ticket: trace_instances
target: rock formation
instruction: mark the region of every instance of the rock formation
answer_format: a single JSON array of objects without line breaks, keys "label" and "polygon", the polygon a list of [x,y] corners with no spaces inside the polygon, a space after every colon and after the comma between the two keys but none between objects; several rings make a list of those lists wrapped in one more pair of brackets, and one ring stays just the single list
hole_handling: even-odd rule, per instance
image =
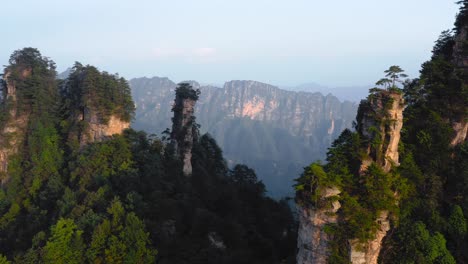
[{"label": "rock formation", "polygon": [[[453,61],[456,66],[464,73],[465,77],[468,75],[468,53],[466,52],[468,39],[468,25],[464,24],[459,30],[454,40],[455,42],[453,49]],[[466,116],[462,116],[451,122],[451,123],[455,133],[451,141],[451,146],[455,146],[461,144],[466,140],[468,133],[468,119]]]},{"label": "rock formation", "polygon": [[313,264],[328,263],[329,249],[329,243],[332,238],[330,235],[325,232],[324,225],[337,223],[337,212],[341,206],[340,202],[335,199],[340,193],[340,190],[336,188],[326,188],[321,195],[322,202],[329,203],[331,204],[328,206],[319,208],[305,204],[301,205],[298,205],[299,224],[298,231],[298,251],[296,259],[298,264]]},{"label": "rock formation", "polygon": [[178,159],[180,159],[183,163],[183,174],[189,177],[192,173],[192,162],[191,164],[193,142],[198,138],[198,129],[195,121],[194,110],[197,99],[198,101],[199,90],[195,91],[189,83],[181,83],[176,90],[176,96],[172,110],[174,113],[171,135],[171,141],[174,148],[174,153]]},{"label": "rock formation", "polygon": [[95,111],[88,109],[77,119],[86,123],[86,128],[81,134],[79,140],[81,147],[93,142],[98,142],[103,140],[113,135],[117,134],[121,134],[126,129],[130,127],[130,123],[122,120],[118,117],[112,114],[106,122],[99,117]]},{"label": "rock formation", "polygon": [[[28,124],[30,112],[24,111],[22,112],[18,111],[17,92],[15,81],[10,79],[11,71],[5,70],[3,85],[3,92],[1,105],[4,107],[4,117],[0,126],[0,186],[4,186],[9,181],[8,170],[9,157],[17,152],[23,141],[24,133]],[[31,68],[25,68],[20,71],[20,78],[28,78],[31,74]]]},{"label": "rock formation", "polygon": [[[347,224],[348,218],[340,209],[343,196],[350,195],[342,192],[346,186],[342,186],[343,189],[338,188],[331,182],[326,182],[323,187],[321,181],[327,178],[326,172],[321,172],[311,169],[312,177],[304,179],[311,184],[301,185],[301,190],[296,195],[299,211],[298,250],[297,263],[302,264],[314,263],[318,264],[327,263],[332,253],[331,242],[336,242],[333,233],[327,233],[327,225],[333,224],[342,226]],[[357,120],[357,133],[363,142],[359,147],[363,149],[362,157],[358,158],[361,163],[353,177],[369,177],[367,170],[371,164],[376,164],[385,173],[389,173],[393,166],[399,166],[399,157],[398,148],[403,121],[404,100],[402,94],[398,91],[392,91],[377,89],[365,100],[361,101],[358,111]],[[349,260],[352,264],[376,264],[382,247],[382,241],[391,227],[389,210],[377,211],[375,221],[377,228],[372,239],[363,242],[353,237],[343,237],[349,242],[340,242],[341,251],[347,251]],[[353,188],[362,188],[359,182]],[[316,196],[318,200],[312,203],[311,199]],[[305,186],[311,190],[304,190]]]},{"label": "rock formation", "polygon": [[[397,92],[382,91],[370,95],[368,100],[363,100],[358,111],[357,126],[358,132],[368,140],[367,153],[367,158],[363,159],[360,169],[360,173],[363,174],[371,163],[375,163],[381,167],[383,171],[388,173],[392,167],[399,165],[399,158],[398,147],[400,139],[400,134],[403,124],[403,118],[404,102],[402,94]],[[382,245],[382,241],[390,229],[389,211],[380,211],[377,218],[378,228],[374,238],[364,244],[354,239],[349,240],[350,248],[350,261],[354,264],[377,264],[377,262]],[[379,144],[372,144],[372,142],[379,142]]]}]

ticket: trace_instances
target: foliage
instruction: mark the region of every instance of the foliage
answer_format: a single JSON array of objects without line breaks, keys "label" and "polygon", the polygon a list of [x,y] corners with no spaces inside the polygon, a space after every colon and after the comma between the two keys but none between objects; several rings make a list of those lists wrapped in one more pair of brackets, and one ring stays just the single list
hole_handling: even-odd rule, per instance
[{"label": "foliage", "polygon": [[410,223],[403,225],[398,231],[395,236],[398,243],[397,248],[398,251],[395,251],[391,257],[393,262],[402,263],[448,263],[457,263],[446,247],[446,241],[443,235],[437,231],[432,235],[422,222],[416,222],[414,223]]},{"label": "foliage", "polygon": [[72,219],[60,219],[56,225],[52,226],[51,231],[51,236],[49,240],[44,248],[45,252],[44,257],[44,263],[68,263],[72,264],[77,263],[83,263],[83,253],[84,247],[82,237],[82,231],[78,229],[76,225]]},{"label": "foliage", "polygon": [[12,263],[8,261],[6,257],[0,254],[0,264],[9,264]]},{"label": "foliage", "polygon": [[181,82],[183,83],[179,83],[178,86],[175,91],[176,93],[176,97],[183,99],[191,99],[195,101],[197,101],[199,97],[200,93],[200,89],[194,90],[190,84],[190,83]]},{"label": "foliage", "polygon": [[[104,72],[100,72],[96,67],[88,65],[84,67],[81,63],[76,62],[68,78],[61,83],[60,87],[61,99],[61,122],[62,130],[71,138],[81,141],[89,132],[88,128],[91,123],[96,124],[108,124],[109,120],[113,117],[125,122],[130,122],[134,116],[135,106],[131,96],[131,91],[127,81],[116,74],[115,75]],[[79,148],[79,143],[72,141],[68,143],[72,150]]]},{"label": "foliage", "polygon": [[467,71],[455,62],[454,56],[466,56],[466,54],[454,54],[454,46],[461,29],[467,25],[466,14],[467,1],[460,1],[462,5],[455,24],[455,31],[444,31],[436,42],[431,59],[423,64],[419,78],[404,84],[405,99],[408,105],[404,113],[405,118],[402,139],[404,146],[400,154],[402,162],[398,172],[409,182],[409,198],[401,203],[400,209],[402,213],[400,219],[401,224],[388,239],[383,255],[383,263],[393,262],[404,263],[465,263],[468,259],[466,251],[467,241],[466,237],[467,223],[463,213],[468,207],[468,191],[466,187],[468,176],[468,156],[466,150],[466,142],[456,146],[450,143],[454,136],[453,124],[466,122],[468,99]]},{"label": "foliage", "polygon": [[376,86],[381,86],[391,91],[399,91],[398,87],[396,85],[397,82],[403,82],[399,79],[408,77],[408,75],[403,73],[405,71],[399,66],[395,65],[388,67],[390,68],[384,71],[385,75],[386,78],[383,78],[376,82]]}]

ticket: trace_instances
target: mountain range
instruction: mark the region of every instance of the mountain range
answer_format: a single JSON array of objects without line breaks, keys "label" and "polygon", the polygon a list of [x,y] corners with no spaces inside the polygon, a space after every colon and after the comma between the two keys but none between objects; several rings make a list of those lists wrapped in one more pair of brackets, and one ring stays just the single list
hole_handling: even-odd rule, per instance
[{"label": "mountain range", "polygon": [[[324,159],[327,148],[343,129],[351,127],[357,110],[357,104],[349,101],[342,102],[336,97],[330,94],[325,96],[319,93],[287,91],[271,85],[254,81],[227,81],[222,88],[213,86],[203,86],[194,81],[187,81],[196,89],[200,89],[201,93],[194,113],[203,133],[207,132],[215,138],[222,149],[229,165],[242,163],[254,168],[260,178],[265,184],[270,195],[277,198],[289,196],[293,193],[293,180],[311,160]],[[136,115],[132,127],[160,135],[165,129],[170,127],[171,109],[176,83],[167,78],[156,77],[150,78],[143,77],[130,80],[130,85],[136,105]]]}]

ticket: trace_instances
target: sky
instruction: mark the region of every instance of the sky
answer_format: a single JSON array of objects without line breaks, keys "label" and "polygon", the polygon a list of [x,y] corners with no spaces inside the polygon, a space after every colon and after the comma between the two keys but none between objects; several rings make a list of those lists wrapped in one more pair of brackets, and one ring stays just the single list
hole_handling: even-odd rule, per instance
[{"label": "sky", "polygon": [[453,0],[292,0],[102,0],[14,0],[0,3],[0,63],[5,66],[12,51],[25,47],[34,47],[56,62],[59,72],[71,67],[75,61],[96,66],[100,69],[113,73],[117,73],[126,78],[159,76],[168,77],[174,81],[193,80],[208,84],[220,84],[233,79],[255,80],[277,85],[288,86],[311,82],[329,86],[349,86],[373,84],[390,65],[400,65],[413,78],[417,77],[421,64],[430,58],[432,48],[441,31],[452,28],[458,7]]}]

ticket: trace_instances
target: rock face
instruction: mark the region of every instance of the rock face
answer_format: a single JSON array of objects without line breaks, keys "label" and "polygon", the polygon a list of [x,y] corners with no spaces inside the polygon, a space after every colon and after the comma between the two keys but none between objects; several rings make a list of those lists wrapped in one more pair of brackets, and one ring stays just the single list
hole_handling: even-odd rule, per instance
[{"label": "rock face", "polygon": [[[0,186],[4,186],[9,182],[8,169],[9,157],[14,154],[16,154],[23,141],[24,134],[29,120],[29,112],[18,112],[16,89],[14,81],[9,80],[10,72],[6,71],[4,75],[4,94],[2,98],[2,105],[8,105],[9,110],[6,114],[5,123],[1,126],[0,135]],[[21,73],[21,77],[24,78],[28,77],[31,73],[31,69],[24,69]]]},{"label": "rock face", "polygon": [[87,128],[85,130],[80,136],[80,146],[82,147],[90,143],[94,142],[98,142],[103,140],[115,134],[121,134],[126,129],[130,127],[130,123],[123,121],[117,117],[113,115],[110,116],[108,121],[105,122],[99,118],[95,111],[87,110],[78,118],[83,121],[87,124]]},{"label": "rock face", "polygon": [[[298,205],[299,222],[298,235],[298,251],[296,259],[298,264],[324,264],[328,263],[329,251],[329,243],[332,237],[324,231],[325,224],[337,223],[338,219],[336,213],[342,205],[336,200],[331,202],[330,206],[319,208],[311,207],[306,205],[302,206]],[[322,199],[325,201],[340,194],[340,190],[336,188],[326,188],[321,195]]]},{"label": "rock face", "polygon": [[[464,70],[465,74],[468,74],[468,56],[466,52],[466,44],[468,40],[468,25],[465,25],[460,29],[458,33],[455,37],[455,42],[453,50],[453,61],[456,66],[460,69]],[[452,128],[454,129],[455,133],[453,137],[451,142],[451,146],[455,146],[461,144],[466,140],[468,133],[468,122],[467,117],[462,117],[458,120],[452,121]]]},{"label": "rock face", "polygon": [[468,39],[468,25],[465,25],[460,28],[458,33],[455,37],[455,43],[453,49],[453,61],[458,67],[463,68],[468,68],[468,57],[465,51],[463,51],[467,48],[465,46]]},{"label": "rock face", "polygon": [[198,94],[196,97],[192,96],[195,91],[187,84],[182,84],[176,91],[176,96],[173,108],[174,116],[172,120],[173,122],[171,134],[171,138],[175,151],[176,157],[183,161],[183,174],[189,177],[192,173],[192,162],[191,164],[193,142],[197,137],[198,131],[195,123],[194,110]]},{"label": "rock face", "polygon": [[[403,124],[403,118],[404,102],[402,94],[394,92],[381,91],[378,93],[371,95],[369,100],[363,100],[360,105],[358,112],[357,123],[357,128],[359,133],[367,138],[369,142],[367,149],[368,159],[363,161],[360,171],[365,171],[371,162],[375,162],[381,166],[385,172],[390,171],[392,165],[399,166],[399,160],[398,146],[400,139],[400,134]],[[380,143],[376,149],[371,147],[372,141]]]},{"label": "rock face", "polygon": [[468,121],[464,120],[460,122],[453,122],[452,125],[453,130],[454,128],[455,134],[451,142],[451,146],[455,146],[464,143],[467,137],[468,131]]},{"label": "rock face", "polygon": [[[367,149],[368,158],[363,160],[360,169],[360,173],[365,172],[370,164],[374,162],[380,166],[385,172],[389,172],[393,166],[399,166],[399,159],[398,146],[400,139],[400,134],[403,124],[403,118],[404,102],[402,94],[395,92],[381,91],[369,96],[369,100],[363,100],[358,111],[357,126],[358,132],[366,137],[369,141]],[[349,241],[350,249],[350,261],[354,264],[377,264],[378,259],[382,244],[382,241],[390,229],[389,211],[381,211],[377,220],[379,227],[375,235],[375,238],[363,244],[358,241],[353,239]],[[372,142],[379,142],[377,150],[372,144]]]},{"label": "rock face", "polygon": [[[323,159],[330,144],[345,128],[351,128],[357,109],[357,104],[350,102],[341,102],[333,95],[324,96],[319,93],[286,91],[271,85],[254,81],[229,81],[221,88],[210,86],[201,86],[194,82],[190,84],[195,88],[200,87],[201,93],[195,109],[195,114],[203,132],[209,132],[220,145],[229,164],[242,163],[254,168],[258,176],[265,184],[270,195],[278,198],[293,194],[293,180],[311,160]],[[159,133],[172,125],[169,121],[172,116],[170,110],[176,84],[167,78],[135,78],[129,82],[137,108],[135,121],[132,126],[137,129],[142,129],[152,133]]]}]

